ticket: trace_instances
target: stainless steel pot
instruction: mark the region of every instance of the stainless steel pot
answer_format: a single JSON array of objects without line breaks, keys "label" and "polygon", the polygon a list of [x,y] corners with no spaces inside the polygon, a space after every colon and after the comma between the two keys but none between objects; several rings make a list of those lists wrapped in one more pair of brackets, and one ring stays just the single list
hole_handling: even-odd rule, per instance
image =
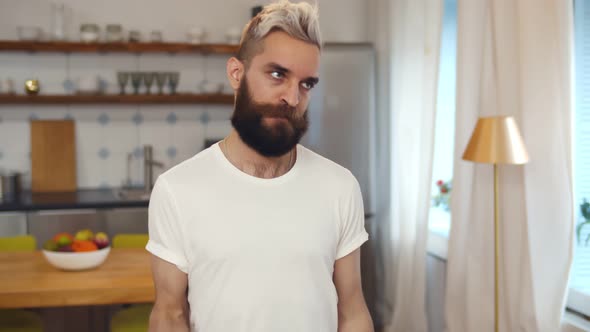
[{"label": "stainless steel pot", "polygon": [[22,180],[23,174],[18,172],[11,172],[13,173],[0,174],[0,201],[14,201],[18,199],[22,190]]}]

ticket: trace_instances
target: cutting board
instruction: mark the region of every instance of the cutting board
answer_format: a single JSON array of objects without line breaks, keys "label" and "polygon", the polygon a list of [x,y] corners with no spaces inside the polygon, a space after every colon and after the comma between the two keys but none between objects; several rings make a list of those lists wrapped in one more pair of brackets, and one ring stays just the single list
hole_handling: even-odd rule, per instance
[{"label": "cutting board", "polygon": [[75,127],[75,122],[72,120],[31,120],[31,162],[32,192],[69,192],[76,191],[77,187],[76,162]]}]

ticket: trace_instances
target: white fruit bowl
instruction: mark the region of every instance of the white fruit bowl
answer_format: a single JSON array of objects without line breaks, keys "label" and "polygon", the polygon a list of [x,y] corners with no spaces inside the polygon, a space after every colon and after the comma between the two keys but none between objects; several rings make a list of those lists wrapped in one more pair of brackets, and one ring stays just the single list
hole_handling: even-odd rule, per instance
[{"label": "white fruit bowl", "polygon": [[59,252],[42,250],[44,256],[49,263],[55,267],[64,270],[72,271],[92,269],[101,265],[106,259],[110,251],[110,247],[106,247],[97,251],[79,252]]}]

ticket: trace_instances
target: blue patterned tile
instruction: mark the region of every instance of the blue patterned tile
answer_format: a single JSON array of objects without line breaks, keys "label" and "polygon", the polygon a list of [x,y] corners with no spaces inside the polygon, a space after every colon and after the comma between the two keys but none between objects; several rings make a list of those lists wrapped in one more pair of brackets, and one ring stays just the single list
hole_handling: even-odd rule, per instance
[{"label": "blue patterned tile", "polygon": [[103,126],[104,126],[108,125],[110,121],[110,117],[105,113],[101,113],[98,118],[97,121]]},{"label": "blue patterned tile", "polygon": [[70,113],[68,113],[64,116],[64,120],[75,120],[74,116]]},{"label": "blue patterned tile", "polygon": [[101,91],[106,91],[108,87],[108,82],[104,79],[103,78],[99,78],[99,84],[98,84],[100,92]]},{"label": "blue patterned tile", "polygon": [[177,124],[176,123],[178,119],[177,115],[173,112],[171,112],[166,118],[167,123],[171,125]]},{"label": "blue patterned tile", "polygon": [[199,119],[200,123],[201,123],[205,125],[210,122],[210,116],[208,112],[203,112],[205,113],[202,113]]},{"label": "blue patterned tile", "polygon": [[172,146],[168,148],[166,152],[168,157],[171,159],[173,159],[175,158],[177,154],[177,150],[176,147]]},{"label": "blue patterned tile", "polygon": [[144,120],[143,115],[140,113],[138,112],[134,114],[131,120],[132,120],[133,123],[138,126],[142,124]]},{"label": "blue patterned tile", "polygon": [[108,148],[103,147],[98,151],[98,155],[101,159],[105,160],[109,158],[110,154],[110,152]]},{"label": "blue patterned tile", "polygon": [[102,180],[99,186],[100,187],[98,188],[102,190],[109,189],[110,186],[109,185],[107,181],[106,180]]},{"label": "blue patterned tile", "polygon": [[29,116],[29,120],[31,121],[38,120],[39,118],[39,116],[37,114],[33,113],[32,112]]},{"label": "blue patterned tile", "polygon": [[133,152],[134,157],[137,159],[143,158],[143,149],[140,147],[136,147]]},{"label": "blue patterned tile", "polygon": [[73,81],[73,80],[69,79],[65,79],[62,85],[66,93],[73,93],[75,90],[75,85]]}]

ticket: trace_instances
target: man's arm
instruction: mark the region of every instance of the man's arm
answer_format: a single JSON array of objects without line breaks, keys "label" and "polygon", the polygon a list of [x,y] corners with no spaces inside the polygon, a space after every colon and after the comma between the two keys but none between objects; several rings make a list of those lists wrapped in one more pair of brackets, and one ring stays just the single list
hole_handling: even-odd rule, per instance
[{"label": "man's arm", "polygon": [[364,299],[361,283],[360,258],[360,247],[348,255],[336,261],[334,269],[334,281],[338,295],[338,332],[374,332],[373,323]]},{"label": "man's arm", "polygon": [[156,295],[155,303],[149,319],[149,332],[166,332],[170,331],[189,332],[189,309],[187,299],[187,293],[188,279],[187,274],[181,271],[173,264],[152,255],[151,263]]}]

